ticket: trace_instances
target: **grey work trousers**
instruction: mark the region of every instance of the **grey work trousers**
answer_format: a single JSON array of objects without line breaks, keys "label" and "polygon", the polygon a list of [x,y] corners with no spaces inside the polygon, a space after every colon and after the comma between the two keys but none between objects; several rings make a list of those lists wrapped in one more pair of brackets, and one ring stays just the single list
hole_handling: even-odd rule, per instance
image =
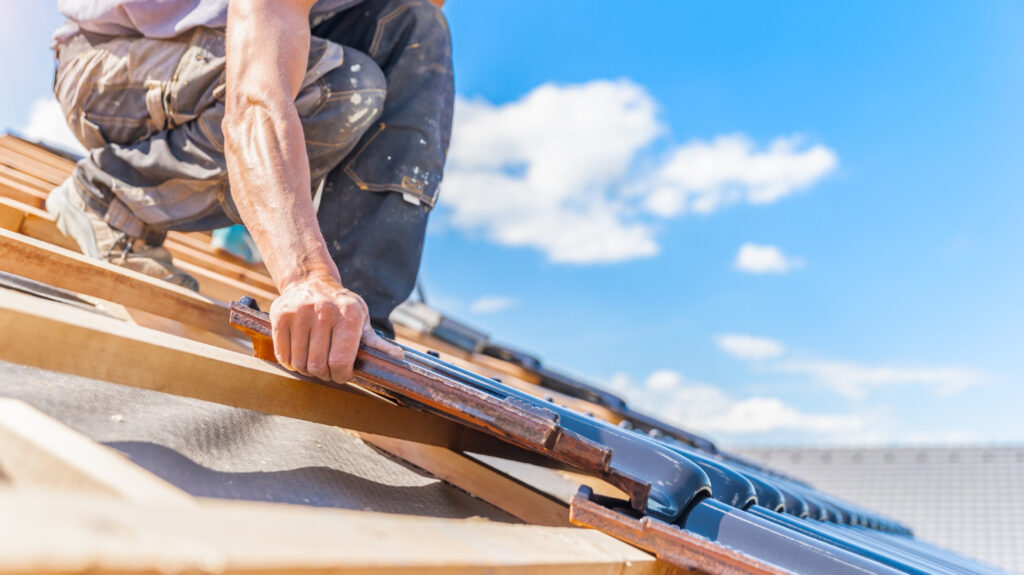
[{"label": "grey work trousers", "polygon": [[[436,200],[450,134],[453,97],[450,39],[444,16],[427,0],[367,0],[314,26],[307,69],[296,103],[303,128],[313,184],[325,183],[317,220],[345,285],[365,298],[374,326],[390,334],[389,312],[412,292],[420,262],[427,217]],[[72,177],[87,196],[89,208],[103,215],[113,227],[158,245],[168,230],[195,231],[242,223],[232,199],[224,154],[224,93],[225,37],[222,29],[196,28],[176,38],[108,37],[82,33],[60,47],[54,89],[72,131],[90,152],[77,164]]]}]

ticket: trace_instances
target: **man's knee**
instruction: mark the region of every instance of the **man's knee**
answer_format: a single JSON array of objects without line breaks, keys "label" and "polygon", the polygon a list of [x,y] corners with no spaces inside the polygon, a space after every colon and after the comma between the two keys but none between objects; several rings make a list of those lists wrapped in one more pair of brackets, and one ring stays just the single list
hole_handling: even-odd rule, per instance
[{"label": "man's knee", "polygon": [[387,82],[383,73],[371,58],[359,51],[345,47],[343,64],[323,76],[317,84],[322,92],[319,104],[302,116],[307,145],[334,148],[351,148],[374,122],[380,117],[387,91]]}]

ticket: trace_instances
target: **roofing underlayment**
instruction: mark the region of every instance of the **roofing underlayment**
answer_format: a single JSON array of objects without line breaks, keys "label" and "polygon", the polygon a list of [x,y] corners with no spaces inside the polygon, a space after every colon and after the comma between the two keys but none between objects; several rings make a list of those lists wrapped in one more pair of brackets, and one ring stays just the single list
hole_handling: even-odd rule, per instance
[{"label": "roofing underlayment", "polygon": [[244,265],[212,248],[205,233],[169,233],[166,245],[182,267],[201,281],[200,295],[79,254],[42,208],[47,192],[67,177],[74,162],[22,139],[0,136],[0,518],[0,573],[290,572],[653,573],[684,571],[718,574],[948,574],[1001,572],[915,538],[909,525],[821,489],[798,473],[783,474],[768,464],[721,450],[699,434],[632,410],[620,398],[551,369],[530,354],[494,344],[484,335],[420,303],[407,303],[393,316],[406,356],[399,360],[362,349],[352,385],[340,386],[297,376],[262,358],[269,323],[264,313],[277,292],[260,265]]}]

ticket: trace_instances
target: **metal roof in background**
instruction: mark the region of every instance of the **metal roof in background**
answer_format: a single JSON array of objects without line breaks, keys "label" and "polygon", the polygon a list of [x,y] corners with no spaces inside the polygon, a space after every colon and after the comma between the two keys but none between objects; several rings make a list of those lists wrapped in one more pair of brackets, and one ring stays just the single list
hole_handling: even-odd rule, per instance
[{"label": "metal roof in background", "polygon": [[917,538],[1016,573],[1024,574],[1024,450],[1023,446],[987,447],[983,446],[898,448],[756,448],[735,450],[738,454],[806,480],[818,489],[892,517],[911,526]]}]

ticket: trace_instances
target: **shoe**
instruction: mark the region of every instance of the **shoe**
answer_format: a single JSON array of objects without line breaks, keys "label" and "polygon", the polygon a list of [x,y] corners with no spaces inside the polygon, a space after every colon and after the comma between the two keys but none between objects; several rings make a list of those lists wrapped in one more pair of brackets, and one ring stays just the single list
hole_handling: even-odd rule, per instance
[{"label": "shoe", "polygon": [[153,246],[113,228],[99,215],[90,211],[73,179],[69,178],[50,193],[46,201],[46,209],[56,220],[57,226],[64,235],[76,241],[83,254],[163,280],[197,292],[199,288],[197,280],[174,266],[171,254],[161,246]]}]

